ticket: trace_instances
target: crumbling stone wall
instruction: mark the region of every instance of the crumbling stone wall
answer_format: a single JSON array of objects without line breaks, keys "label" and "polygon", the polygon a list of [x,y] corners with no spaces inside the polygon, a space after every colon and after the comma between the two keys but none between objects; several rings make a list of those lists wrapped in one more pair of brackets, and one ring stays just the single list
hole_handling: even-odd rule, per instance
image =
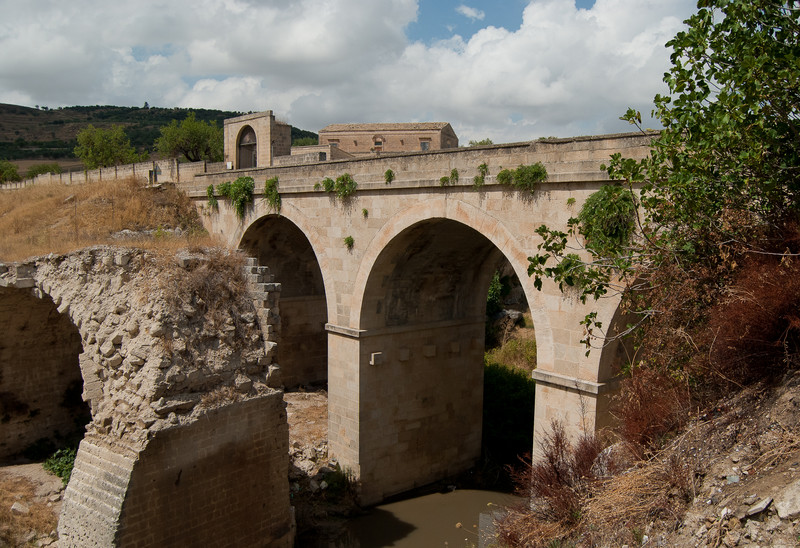
[{"label": "crumbling stone wall", "polygon": [[[79,332],[82,351],[77,361],[84,384],[83,398],[90,403],[92,417],[77,456],[73,477],[66,491],[59,527],[60,546],[175,546],[188,544],[175,532],[179,530],[215,545],[290,546],[292,535],[287,476],[288,427],[283,409],[277,367],[272,362],[276,344],[263,336],[269,332],[270,314],[265,305],[277,305],[277,287],[262,284],[256,303],[247,300],[211,309],[208,301],[227,288],[222,281],[207,294],[184,290],[193,275],[204,283],[218,267],[214,254],[185,254],[164,262],[139,250],[97,247],[66,255],[41,257],[24,264],[0,265],[0,287],[51,300],[54,307]],[[157,500],[156,507],[169,512],[170,519],[157,519],[151,506]],[[265,273],[251,266],[250,274],[261,280]],[[239,490],[227,487],[238,478]],[[0,423],[0,439],[6,436]]]}]

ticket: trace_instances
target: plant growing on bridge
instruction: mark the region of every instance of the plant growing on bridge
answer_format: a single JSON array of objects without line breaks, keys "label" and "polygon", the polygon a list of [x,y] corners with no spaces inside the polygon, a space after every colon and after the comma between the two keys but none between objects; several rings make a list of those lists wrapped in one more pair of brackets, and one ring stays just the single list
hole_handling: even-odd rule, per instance
[{"label": "plant growing on bridge", "polygon": [[369,213],[367,208],[362,208],[362,215],[364,219],[368,218]]},{"label": "plant growing on bridge", "polygon": [[335,181],[329,177],[325,177],[321,182],[315,184],[314,187],[315,190],[322,190],[329,193],[333,192],[335,188]]},{"label": "plant growing on bridge", "polygon": [[217,186],[217,192],[230,200],[235,213],[240,220],[244,218],[246,205],[253,201],[254,181],[252,177],[247,177],[243,176],[238,178],[233,182],[226,182]]},{"label": "plant growing on bridge", "polygon": [[489,170],[488,171],[488,166],[485,162],[478,167],[478,174],[473,179],[473,188],[478,189],[485,184],[485,178],[488,174]]},{"label": "plant growing on bridge", "polygon": [[274,177],[266,180],[264,190],[264,196],[270,206],[276,213],[280,213],[281,207],[281,197],[278,190],[279,183],[278,181],[278,177]]},{"label": "plant growing on bridge", "polygon": [[547,170],[541,162],[536,162],[535,164],[529,165],[520,165],[517,169],[513,170],[505,169],[500,171],[497,176],[498,183],[505,185],[511,186],[519,190],[533,194],[540,183],[547,179]]},{"label": "plant growing on bridge", "polygon": [[349,173],[344,173],[335,180],[327,177],[319,183],[315,184],[314,189],[317,190],[322,190],[328,193],[333,193],[339,198],[346,202],[357,190],[357,183]]},{"label": "plant growing on bridge", "polygon": [[600,190],[589,196],[581,209],[577,219],[580,233],[584,236],[587,247],[598,254],[612,255],[624,252],[635,230],[637,206],[636,199],[630,189],[619,184],[602,186]]},{"label": "plant growing on bridge", "polygon": [[395,178],[395,174],[393,170],[391,169],[387,169],[384,174],[384,179],[386,184],[390,184]]},{"label": "plant growing on bridge", "polygon": [[357,184],[356,182],[349,173],[345,173],[337,177],[335,184],[335,193],[340,199],[345,200],[351,197],[355,192],[357,188]]},{"label": "plant growing on bridge", "polygon": [[451,171],[449,176],[444,176],[440,178],[440,186],[451,186],[457,184],[459,179],[459,174],[457,169],[453,168]]},{"label": "plant growing on bridge", "polygon": [[349,235],[343,239],[344,243],[348,251],[353,251],[352,250],[354,246],[354,238],[350,235]]},{"label": "plant growing on bridge", "polygon": [[214,187],[212,183],[206,188],[206,193],[208,201],[207,201],[209,209],[214,210],[218,210],[218,202],[215,196],[214,191]]}]

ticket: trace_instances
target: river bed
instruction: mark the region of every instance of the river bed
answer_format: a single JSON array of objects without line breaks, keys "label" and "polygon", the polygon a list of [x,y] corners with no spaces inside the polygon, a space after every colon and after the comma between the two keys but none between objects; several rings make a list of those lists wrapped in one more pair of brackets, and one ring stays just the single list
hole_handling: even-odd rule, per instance
[{"label": "river bed", "polygon": [[489,514],[503,506],[510,506],[521,499],[510,494],[491,491],[457,489],[449,492],[431,494],[382,505],[370,509],[368,514],[354,519],[347,524],[347,532],[331,546],[338,548],[370,548],[393,547],[404,548],[479,547],[479,514]]}]

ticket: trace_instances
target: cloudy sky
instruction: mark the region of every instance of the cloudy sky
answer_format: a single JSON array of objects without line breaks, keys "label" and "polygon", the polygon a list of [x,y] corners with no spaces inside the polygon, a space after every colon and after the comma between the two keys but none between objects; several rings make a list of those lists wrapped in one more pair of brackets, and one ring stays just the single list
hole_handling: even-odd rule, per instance
[{"label": "cloudy sky", "polygon": [[110,105],[215,108],[248,112],[272,109],[280,119],[313,132],[331,123],[357,122],[446,121],[453,125],[462,142],[489,137],[496,142],[524,141],[544,136],[570,136],[626,131],[630,128],[617,118],[630,106],[649,114],[654,94],[666,91],[661,78],[669,66],[669,52],[664,46],[695,8],[695,0],[128,0],[0,0],[0,102],[33,106]]}]

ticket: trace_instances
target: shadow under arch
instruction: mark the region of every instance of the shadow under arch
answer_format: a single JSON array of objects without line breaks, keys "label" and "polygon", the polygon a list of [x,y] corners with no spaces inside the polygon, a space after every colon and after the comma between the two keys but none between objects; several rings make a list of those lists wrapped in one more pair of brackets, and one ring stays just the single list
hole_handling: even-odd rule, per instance
[{"label": "shadow under arch", "polygon": [[[422,202],[402,211],[387,222],[367,245],[355,279],[353,294],[357,299],[365,294],[368,281],[378,257],[394,238],[415,224],[432,219],[445,219],[452,220],[471,228],[490,241],[508,261],[521,284],[536,329],[537,345],[537,364],[553,363],[555,356],[550,319],[547,312],[547,307],[540,291],[536,290],[531,279],[527,274],[529,252],[522,248],[517,237],[499,220],[477,207],[467,203],[443,197],[439,197]],[[362,329],[362,307],[354,306],[351,310],[350,326]]]},{"label": "shadow under arch", "polygon": [[[464,472],[474,466],[481,454],[485,317],[489,283],[503,254],[486,233],[457,220],[435,216],[414,222],[389,239],[371,262],[370,272],[363,287],[358,318],[360,353],[368,361],[359,368],[358,386],[359,466],[363,497],[368,503]],[[331,405],[332,425],[343,419]],[[330,393],[332,400],[337,397],[332,386]]]},{"label": "shadow under arch", "polygon": [[238,247],[257,259],[259,265],[269,267],[275,282],[281,284],[280,307],[280,333],[276,359],[281,368],[281,376],[284,384],[288,387],[327,381],[327,335],[325,328],[328,312],[324,280],[320,263],[307,235],[295,222],[284,216],[266,214],[247,226]]},{"label": "shadow under arch", "polygon": [[50,296],[36,293],[31,289],[0,287],[0,460],[20,454],[35,460],[46,458],[58,447],[77,446],[77,442],[83,437],[85,425],[91,420],[91,410],[82,398],[84,384],[80,364],[80,356],[83,351],[82,341],[78,329],[67,315],[60,313]]}]

